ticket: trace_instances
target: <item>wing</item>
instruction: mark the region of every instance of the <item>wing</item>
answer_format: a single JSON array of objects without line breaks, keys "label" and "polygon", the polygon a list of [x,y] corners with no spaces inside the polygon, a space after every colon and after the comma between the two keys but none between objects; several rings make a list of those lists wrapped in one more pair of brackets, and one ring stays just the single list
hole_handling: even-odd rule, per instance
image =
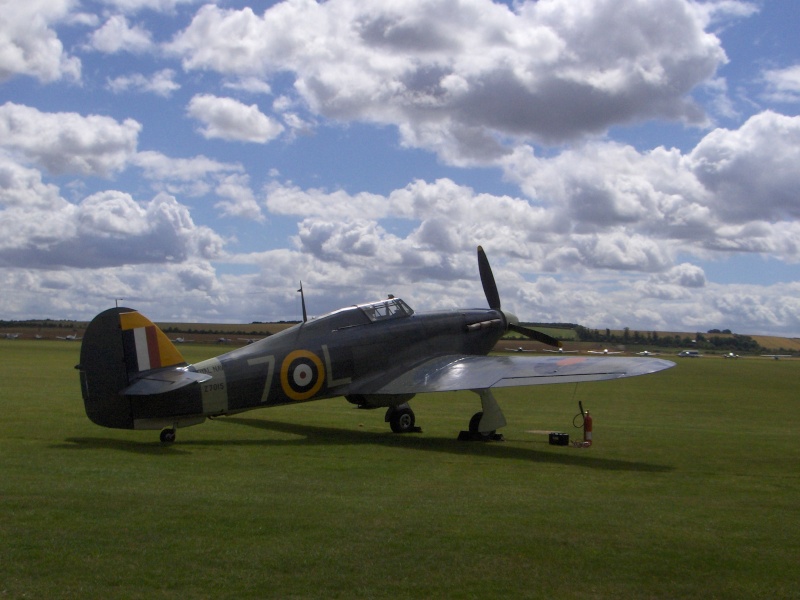
[{"label": "wing", "polygon": [[672,367],[675,363],[661,359],[641,358],[600,358],[576,356],[562,357],[464,356],[453,355],[435,358],[424,362],[387,382],[365,386],[357,392],[380,394],[401,394],[446,391],[486,389],[491,388],[604,380],[648,374]]}]

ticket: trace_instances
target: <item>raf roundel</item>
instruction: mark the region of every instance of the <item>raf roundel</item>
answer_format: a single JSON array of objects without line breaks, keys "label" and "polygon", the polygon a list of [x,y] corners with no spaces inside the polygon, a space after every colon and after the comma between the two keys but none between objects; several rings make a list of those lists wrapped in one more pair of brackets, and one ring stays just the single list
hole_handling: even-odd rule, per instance
[{"label": "raf roundel", "polygon": [[284,392],[290,399],[299,401],[310,399],[320,390],[325,377],[324,365],[318,356],[308,350],[296,350],[287,355],[281,366],[281,385]]}]

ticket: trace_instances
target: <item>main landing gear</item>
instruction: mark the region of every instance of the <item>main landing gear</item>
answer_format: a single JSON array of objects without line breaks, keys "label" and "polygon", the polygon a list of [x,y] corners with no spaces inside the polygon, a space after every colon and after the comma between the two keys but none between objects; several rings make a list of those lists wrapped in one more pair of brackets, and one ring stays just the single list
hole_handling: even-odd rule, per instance
[{"label": "main landing gear", "polygon": [[162,444],[170,444],[174,442],[176,438],[176,430],[173,426],[173,428],[166,428],[161,431],[160,436],[160,440]]},{"label": "main landing gear", "polygon": [[421,428],[415,426],[415,416],[413,411],[407,403],[394,407],[389,407],[384,420],[389,423],[391,428],[394,433],[404,433],[421,432]]},{"label": "main landing gear", "polygon": [[461,441],[501,441],[504,439],[502,434],[495,433],[497,429],[506,425],[506,421],[504,416],[492,393],[488,388],[474,391],[480,396],[483,410],[474,414],[470,420],[467,431],[461,431],[457,439]]}]

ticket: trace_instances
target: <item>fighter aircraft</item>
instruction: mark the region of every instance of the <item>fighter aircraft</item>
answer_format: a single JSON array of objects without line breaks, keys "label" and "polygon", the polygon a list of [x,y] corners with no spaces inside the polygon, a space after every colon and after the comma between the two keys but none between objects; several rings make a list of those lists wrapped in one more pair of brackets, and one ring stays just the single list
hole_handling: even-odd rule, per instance
[{"label": "fighter aircraft", "polygon": [[604,380],[652,373],[674,366],[674,362],[649,358],[630,358],[487,356],[501,337],[510,330],[555,347],[561,342],[543,333],[520,325],[515,315],[502,309],[494,277],[483,249],[478,247],[479,272],[489,308],[416,313],[404,300],[394,298],[346,307],[309,321],[304,313],[303,322],[255,343],[189,366],[164,333],[146,317],[131,308],[115,307],[96,315],[84,334],[78,366],[86,415],[96,424],[113,428],[161,430],[161,442],[174,442],[177,428],[200,424],[207,418],[238,413],[252,409],[340,396],[361,408],[387,408],[384,419],[395,433],[416,432],[415,417],[408,403],[417,393],[470,390],[479,395],[482,409],[469,420],[469,433],[477,439],[496,439],[495,431],[507,423],[491,389],[512,386]]}]

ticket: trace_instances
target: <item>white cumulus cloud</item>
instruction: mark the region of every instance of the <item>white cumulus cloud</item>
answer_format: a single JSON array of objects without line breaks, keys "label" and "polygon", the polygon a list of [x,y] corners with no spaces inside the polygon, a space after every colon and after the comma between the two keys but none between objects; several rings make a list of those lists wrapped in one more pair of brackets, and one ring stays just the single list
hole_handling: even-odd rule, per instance
[{"label": "white cumulus cloud", "polygon": [[193,97],[187,108],[188,114],[202,123],[201,134],[207,138],[220,138],[225,140],[258,143],[266,143],[277,137],[283,130],[283,126],[260,111],[256,104],[246,105],[231,98],[225,98],[207,94],[201,94]]},{"label": "white cumulus cloud", "polygon": [[257,15],[250,7],[239,10],[207,5],[200,9],[189,26],[172,40],[167,49],[181,57],[185,68],[266,79],[279,72],[293,72],[297,91],[313,111],[332,119],[396,124],[406,144],[431,148],[452,162],[485,161],[504,152],[504,136],[557,143],[602,131],[615,124],[657,117],[699,123],[705,119],[703,112],[688,96],[693,87],[708,80],[727,59],[718,38],[706,30],[711,18],[710,11],[686,0],[658,0],[646,3],[635,0],[554,0],[519,3],[513,8],[486,0],[413,0],[405,2],[334,0],[327,2],[282,2]]},{"label": "white cumulus cloud", "polygon": [[57,23],[68,18],[73,2],[69,0],[27,0],[15,2],[3,2],[0,18],[0,83],[16,75],[28,75],[36,78],[43,82],[50,82],[65,78],[76,80],[81,78],[81,62],[77,57],[71,56],[66,52],[53,27]]},{"label": "white cumulus cloud", "polygon": [[71,173],[76,174],[106,176],[125,167],[136,148],[141,125],[133,119],[126,119],[121,123],[110,117],[97,115],[82,116],[76,113],[55,113],[43,112],[31,107],[8,102],[0,106],[0,147],[20,154],[27,160],[55,174]]}]

